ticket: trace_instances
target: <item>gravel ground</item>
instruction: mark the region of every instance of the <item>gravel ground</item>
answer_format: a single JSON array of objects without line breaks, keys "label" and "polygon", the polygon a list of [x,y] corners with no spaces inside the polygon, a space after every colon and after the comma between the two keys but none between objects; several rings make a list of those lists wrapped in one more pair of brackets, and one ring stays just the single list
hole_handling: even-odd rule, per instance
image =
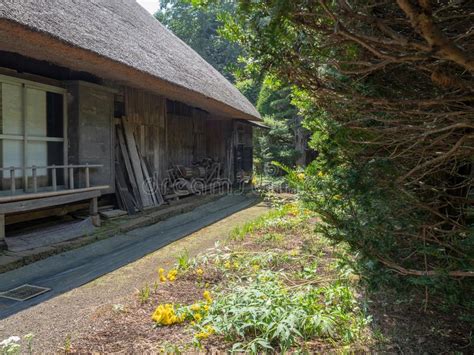
[{"label": "gravel ground", "polygon": [[156,270],[158,266],[166,268],[170,268],[175,262],[178,255],[185,249],[193,256],[205,250],[214,246],[215,242],[224,239],[234,227],[265,213],[269,210],[263,203],[239,212],[193,234],[161,249],[139,260],[81,287],[0,321],[0,341],[13,335],[22,336],[32,332],[35,336],[34,345],[34,353],[48,354],[55,353],[70,340],[74,342],[75,338],[90,327],[97,315],[112,305],[122,303],[137,289],[141,288],[147,283],[156,278]]}]

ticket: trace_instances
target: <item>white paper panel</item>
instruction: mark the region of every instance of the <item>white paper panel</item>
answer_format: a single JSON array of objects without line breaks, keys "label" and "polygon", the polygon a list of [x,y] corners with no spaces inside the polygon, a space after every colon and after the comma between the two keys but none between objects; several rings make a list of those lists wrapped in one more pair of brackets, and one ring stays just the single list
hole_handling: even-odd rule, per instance
[{"label": "white paper panel", "polygon": [[3,133],[7,135],[23,135],[22,108],[22,87],[19,85],[15,85],[2,83],[2,107],[3,129]]},{"label": "white paper panel", "polygon": [[47,112],[46,105],[46,92],[40,90],[28,88],[26,90],[26,112],[27,132],[28,136],[47,137],[47,123],[46,116]]},{"label": "white paper panel", "polygon": [[[27,149],[27,167],[38,166],[47,166],[47,142],[28,142]],[[37,169],[37,176],[43,176],[47,174],[46,169]],[[28,176],[32,176],[32,171],[28,169]]]},{"label": "white paper panel", "polygon": [[[2,140],[3,148],[3,166],[6,167],[23,167],[23,143],[24,142],[20,141]],[[18,170],[14,172],[16,177],[22,177],[23,175],[22,170]],[[10,171],[4,173],[4,178],[10,178]]]}]

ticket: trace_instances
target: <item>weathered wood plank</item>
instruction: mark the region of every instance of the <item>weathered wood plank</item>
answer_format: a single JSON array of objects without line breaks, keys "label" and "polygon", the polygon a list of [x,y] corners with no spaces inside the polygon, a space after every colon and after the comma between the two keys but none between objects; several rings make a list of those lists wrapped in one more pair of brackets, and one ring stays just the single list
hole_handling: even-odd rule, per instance
[{"label": "weathered wood plank", "polygon": [[44,218],[54,216],[63,216],[72,212],[80,210],[88,209],[89,203],[85,203],[76,204],[69,206],[63,206],[41,210],[33,211],[29,211],[21,214],[9,215],[5,217],[5,224],[8,225]]},{"label": "weathered wood plank", "polygon": [[127,215],[127,212],[123,210],[115,209],[116,210],[104,211],[98,213],[104,218],[107,219],[112,219],[120,217]]},{"label": "weathered wood plank", "polygon": [[146,191],[147,195],[152,199],[153,205],[158,205],[158,202],[154,192],[154,189],[152,181],[148,172],[148,169],[143,158],[144,157],[140,155],[140,161],[142,169],[145,179],[145,183],[148,191]]},{"label": "weathered wood plank", "polygon": [[86,188],[81,189],[71,190],[67,190],[48,192],[33,194],[28,194],[13,196],[4,197],[0,197],[0,204],[8,203],[13,202],[25,200],[32,200],[44,198],[64,195],[75,194],[91,191],[107,190],[110,186],[100,186],[96,187]]},{"label": "weathered wood plank", "polygon": [[[117,199],[121,208],[127,210],[128,214],[133,215],[136,211],[136,207],[137,201],[134,200],[127,187],[126,184],[123,169],[122,171],[121,166],[117,160],[116,162],[116,173],[115,177],[116,179],[116,191]],[[118,151],[117,154],[118,156]]]},{"label": "weathered wood plank", "polygon": [[125,136],[130,156],[136,179],[137,179],[138,190],[140,194],[143,205],[145,207],[151,206],[154,203],[144,190],[145,182],[142,171],[141,166],[140,158],[137,150],[136,143],[135,139],[133,135],[133,129],[129,123],[124,120],[123,124],[124,128]]},{"label": "weathered wood plank", "polygon": [[101,196],[100,190],[93,190],[84,192],[58,196],[51,197],[40,199],[21,201],[17,202],[5,203],[0,205],[0,215],[2,214],[17,213],[46,208],[54,206],[67,204],[95,198]]},{"label": "weathered wood plank", "polygon": [[117,130],[117,134],[120,148],[127,173],[132,189],[133,196],[139,207],[141,209],[143,203],[141,199],[141,196],[138,189],[137,182],[134,171],[131,165],[130,159],[123,134],[123,131],[118,125]]}]

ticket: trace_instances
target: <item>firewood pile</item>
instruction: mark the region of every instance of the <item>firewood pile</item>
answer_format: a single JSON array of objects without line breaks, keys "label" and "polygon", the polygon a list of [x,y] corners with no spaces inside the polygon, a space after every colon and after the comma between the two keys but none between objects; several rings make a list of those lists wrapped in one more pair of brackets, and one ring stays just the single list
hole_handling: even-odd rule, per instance
[{"label": "firewood pile", "polygon": [[202,194],[211,191],[216,188],[225,185],[229,185],[222,179],[223,169],[223,164],[220,162],[211,158],[207,158],[193,163],[191,167],[187,167],[182,165],[173,165],[167,172],[168,177],[164,187],[165,195],[165,199],[170,199],[193,194]]}]

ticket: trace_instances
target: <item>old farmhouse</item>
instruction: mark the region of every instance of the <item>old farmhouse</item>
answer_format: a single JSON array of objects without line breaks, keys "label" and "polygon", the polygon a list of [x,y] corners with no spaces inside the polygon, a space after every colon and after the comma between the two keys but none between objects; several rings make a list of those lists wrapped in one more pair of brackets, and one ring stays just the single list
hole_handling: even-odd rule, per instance
[{"label": "old farmhouse", "polygon": [[44,217],[74,206],[88,204],[93,222],[99,224],[98,201],[107,197],[122,209],[131,212],[150,206],[156,206],[177,195],[171,185],[180,180],[181,190],[208,189],[227,180],[231,184],[249,177],[252,170],[252,127],[259,119],[259,114],[249,101],[230,83],[195,52],[163,26],[133,0],[25,0],[19,1],[5,0],[0,3],[0,248],[7,248],[9,231],[14,230],[16,223]]}]

